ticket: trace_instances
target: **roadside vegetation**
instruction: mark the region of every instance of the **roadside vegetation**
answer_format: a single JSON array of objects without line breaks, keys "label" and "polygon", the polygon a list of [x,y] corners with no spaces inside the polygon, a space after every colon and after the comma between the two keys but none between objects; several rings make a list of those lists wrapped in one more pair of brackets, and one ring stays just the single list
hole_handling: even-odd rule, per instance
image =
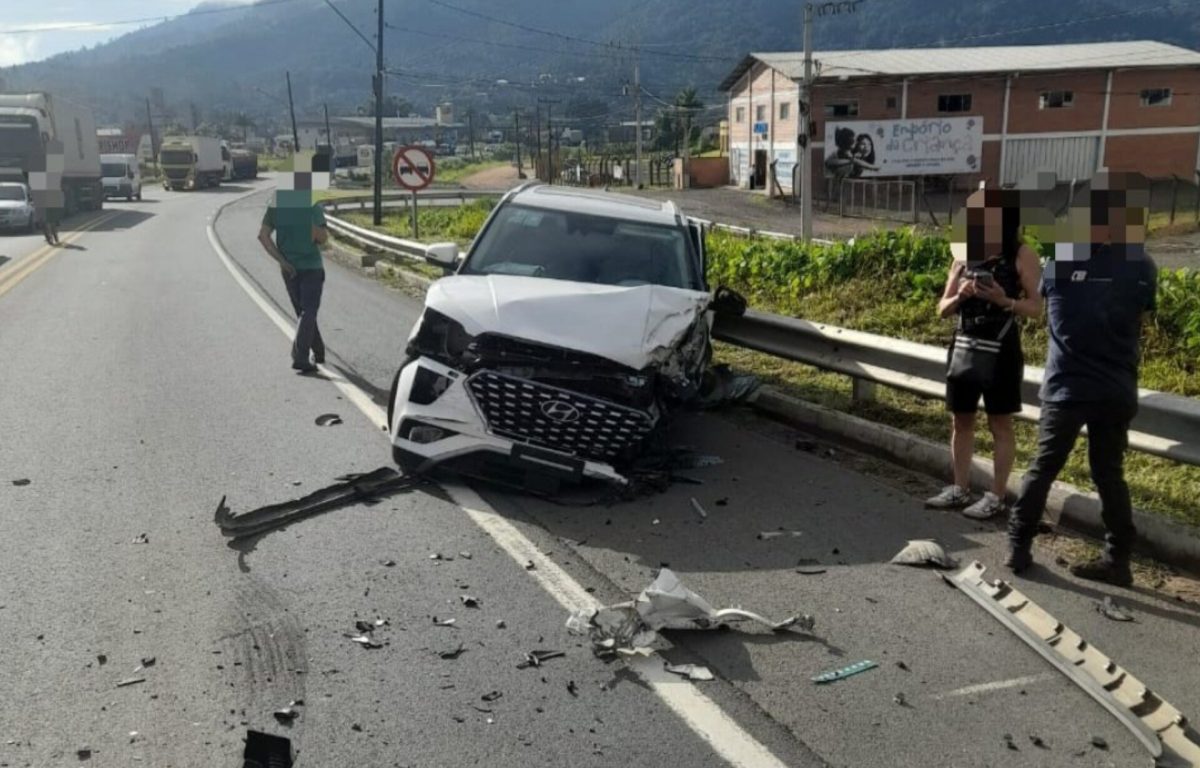
[{"label": "roadside vegetation", "polygon": [[[933,345],[947,346],[953,330],[952,321],[937,318],[936,306],[950,260],[948,240],[941,234],[923,234],[900,228],[825,247],[713,232],[708,235],[709,282],[739,290],[756,309]],[[944,443],[949,441],[949,418],[942,403],[879,386],[875,402],[853,402],[849,378],[729,345],[718,345],[718,359],[762,377],[766,383],[807,400]],[[1185,396],[1200,397],[1200,377],[1195,370],[1200,353],[1200,271],[1164,269],[1160,275],[1159,310],[1145,333],[1141,386]],[[1127,461],[1128,481],[1137,508],[1200,527],[1200,469],[1130,451]],[[465,246],[480,228],[494,201],[482,200],[463,207],[421,210],[421,240],[450,239]],[[1048,342],[1043,323],[1025,322],[1020,330],[1027,364],[1043,366]],[[1090,489],[1085,440],[1079,443],[1060,479]],[[1036,425],[1018,421],[1018,471],[1029,463],[1036,445]],[[392,209],[385,218],[384,231],[398,237],[412,238],[408,213]],[[991,438],[981,420],[979,432],[980,456],[991,456]],[[361,226],[371,226],[370,212],[342,213],[343,218]],[[1032,236],[1031,246],[1046,251]]]}]

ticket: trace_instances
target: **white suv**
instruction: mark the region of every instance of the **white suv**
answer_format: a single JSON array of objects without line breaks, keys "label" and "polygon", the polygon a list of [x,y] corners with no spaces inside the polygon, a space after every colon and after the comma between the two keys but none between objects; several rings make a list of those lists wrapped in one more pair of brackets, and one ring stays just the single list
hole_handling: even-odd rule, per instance
[{"label": "white suv", "polygon": [[532,184],[516,189],[500,201],[462,260],[453,244],[434,245],[428,251],[428,260],[456,273],[434,283],[427,295],[424,312],[408,341],[407,358],[394,380],[388,412],[394,459],[407,472],[421,472],[438,465],[527,487],[553,480],[591,478],[624,483],[621,469],[638,456],[648,438],[662,428],[670,411],[696,396],[711,356],[702,226],[682,216],[673,204],[603,192]]}]

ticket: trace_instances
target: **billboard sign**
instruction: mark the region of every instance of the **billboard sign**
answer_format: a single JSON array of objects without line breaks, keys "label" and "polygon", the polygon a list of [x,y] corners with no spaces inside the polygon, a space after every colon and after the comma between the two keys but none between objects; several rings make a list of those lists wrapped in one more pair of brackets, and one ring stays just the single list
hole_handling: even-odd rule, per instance
[{"label": "billboard sign", "polygon": [[983,142],[983,121],[981,116],[944,118],[922,118],[897,120],[826,122],[824,151],[826,174],[835,178],[853,178],[899,176],[968,174],[981,172],[981,158]]}]

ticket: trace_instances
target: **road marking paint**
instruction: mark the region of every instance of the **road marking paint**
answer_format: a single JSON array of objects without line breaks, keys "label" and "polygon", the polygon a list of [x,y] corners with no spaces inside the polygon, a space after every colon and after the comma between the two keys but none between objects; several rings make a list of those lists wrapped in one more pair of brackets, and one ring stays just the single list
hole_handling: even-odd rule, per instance
[{"label": "road marking paint", "polygon": [[[55,246],[45,245],[34,251],[34,253],[14,263],[0,272],[0,296],[4,295],[35,272],[62,250],[61,246]],[[82,227],[73,231],[60,239],[61,244],[69,244],[74,242],[87,232],[119,215],[121,212],[113,212],[107,215],[102,215],[88,222]]]},{"label": "road marking paint", "polygon": [[[662,659],[656,654],[632,656],[626,664],[690,729],[710,746],[714,752],[735,768],[786,768],[786,764],[755,738],[690,681],[665,672]],[[511,522],[492,509],[474,490],[462,484],[449,483],[442,485],[458,506],[522,568],[531,560],[536,568],[525,571],[567,611],[597,609],[601,604],[561,567],[547,556]],[[246,278],[217,238],[215,228],[219,212],[207,226],[208,241],[239,286],[289,339],[296,329]],[[386,411],[377,405],[360,389],[327,365],[321,365],[320,371],[376,426],[386,425]]]},{"label": "road marking paint", "polygon": [[968,686],[939,694],[931,697],[935,700],[994,692],[1056,679],[1057,675],[1050,673],[1040,674]]}]

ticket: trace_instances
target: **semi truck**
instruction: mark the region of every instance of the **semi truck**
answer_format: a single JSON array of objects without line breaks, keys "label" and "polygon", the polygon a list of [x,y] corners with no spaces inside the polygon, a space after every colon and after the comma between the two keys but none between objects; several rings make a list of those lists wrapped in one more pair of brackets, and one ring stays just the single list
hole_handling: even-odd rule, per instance
[{"label": "semi truck", "polygon": [[62,146],[61,177],[64,209],[67,215],[83,210],[101,210],[103,203],[103,193],[100,154],[94,117],[90,109],[43,92],[16,94],[0,94],[0,181],[32,182],[29,174],[51,170],[60,163],[54,160],[47,162],[47,147]]},{"label": "semi truck", "polygon": [[217,138],[198,136],[179,136],[165,138],[159,150],[159,160],[163,173],[164,190],[193,190],[219,186],[222,180],[228,176],[229,151]]},{"label": "semi truck", "polygon": [[231,179],[235,180],[252,179],[257,178],[258,170],[258,155],[254,152],[247,149],[235,148],[231,150],[232,166]]}]

